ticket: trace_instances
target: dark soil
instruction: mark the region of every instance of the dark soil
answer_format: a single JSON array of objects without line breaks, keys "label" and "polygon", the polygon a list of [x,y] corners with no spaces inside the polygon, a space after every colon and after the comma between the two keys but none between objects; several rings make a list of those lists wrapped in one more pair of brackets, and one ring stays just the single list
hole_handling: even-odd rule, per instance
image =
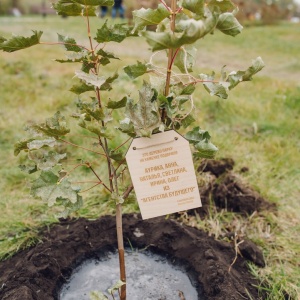
[{"label": "dark soil", "polygon": [[[180,224],[174,220],[166,220],[162,218],[156,218],[149,220],[141,220],[140,216],[131,214],[123,216],[124,228],[124,239],[128,247],[132,246],[138,249],[142,249],[146,247],[151,251],[169,257],[174,262],[183,263],[187,271],[195,280],[196,287],[199,292],[199,299],[214,300],[234,300],[249,299],[249,293],[253,299],[261,299],[255,286],[259,284],[250,274],[247,267],[247,259],[261,267],[265,265],[262,253],[251,241],[245,240],[239,247],[240,254],[229,272],[230,267],[236,256],[234,244],[215,240],[204,232]],[[42,231],[43,242],[32,248],[20,252],[8,260],[0,262],[0,300],[51,300],[58,299],[59,290],[72,274],[73,269],[89,258],[98,258],[108,251],[115,251],[117,247],[114,217],[106,216],[98,220],[90,221],[85,219],[71,220],[64,220],[50,229]],[[213,161],[207,161],[198,168],[206,176],[207,180],[200,188],[203,207],[197,211],[203,218],[212,203],[218,209],[225,209],[245,215],[269,209],[276,208],[250,188],[244,185],[232,171],[234,162],[230,159],[223,159],[217,163]]]},{"label": "dark soil", "polygon": [[[199,188],[202,202],[202,207],[196,211],[204,218],[212,204],[218,209],[225,209],[228,211],[236,212],[245,215],[250,215],[255,212],[269,211],[273,211],[276,209],[276,205],[267,201],[257,192],[250,187],[244,184],[238,176],[232,172],[234,165],[234,161],[229,158],[225,158],[218,161],[208,160],[203,161],[197,171],[203,173],[206,179]],[[240,170],[241,173],[249,171],[246,166]]]},{"label": "dark soil", "polygon": [[[0,282],[2,286],[0,293],[0,300],[49,300],[57,299],[57,295],[61,286],[71,274],[73,269],[85,259],[97,257],[103,252],[115,250],[117,246],[114,217],[106,216],[93,222],[83,219],[65,222],[55,226],[49,231],[44,232],[44,242],[31,249],[19,253],[12,258],[0,264]],[[233,300],[248,299],[246,290],[252,295],[253,299],[259,299],[257,292],[253,285],[259,284],[249,274],[245,259],[239,257],[229,273],[229,268],[235,257],[235,252],[232,244],[215,240],[203,232],[192,228],[183,226],[175,221],[158,218],[143,221],[136,215],[124,215],[124,229],[125,241],[129,240],[133,247],[140,249],[147,247],[151,251],[168,256],[171,259],[184,264],[189,274],[195,278],[201,299],[211,299],[220,300],[229,299]]]}]

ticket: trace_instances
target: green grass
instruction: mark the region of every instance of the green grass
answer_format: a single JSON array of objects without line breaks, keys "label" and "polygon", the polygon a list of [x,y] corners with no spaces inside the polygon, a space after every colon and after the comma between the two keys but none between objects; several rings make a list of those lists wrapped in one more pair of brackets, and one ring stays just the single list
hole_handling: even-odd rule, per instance
[{"label": "green grass", "polygon": [[[232,157],[236,162],[235,173],[245,166],[249,167],[249,172],[242,175],[242,179],[268,199],[278,204],[278,213],[266,213],[245,218],[224,211],[219,213],[212,211],[210,216],[206,221],[192,220],[196,226],[218,236],[229,230],[246,235],[262,247],[267,261],[267,267],[262,270],[250,265],[252,272],[261,280],[263,289],[267,289],[269,300],[283,299],[287,293],[291,299],[300,299],[300,267],[299,263],[300,247],[299,231],[300,227],[300,188],[300,131],[300,82],[300,57],[300,26],[285,23],[278,26],[246,28],[243,33],[235,38],[227,37],[218,32],[206,38],[198,43],[199,50],[195,74],[215,70],[217,74],[225,64],[228,71],[247,68],[255,57],[262,56],[267,66],[251,83],[244,83],[233,90],[228,101],[210,97],[201,86],[197,87],[195,98],[195,115],[200,126],[210,131],[214,142],[220,149],[218,157]],[[13,144],[24,136],[23,126],[27,122],[42,121],[59,110],[66,114],[73,112],[75,96],[65,89],[72,86],[72,78],[77,66],[54,63],[53,58],[64,58],[64,50],[59,46],[45,46],[41,45],[14,54],[0,53],[0,77],[1,82],[0,105],[0,177],[0,207],[2,214],[0,220],[0,258],[7,258],[18,250],[39,242],[38,229],[57,221],[53,216],[54,210],[49,210],[45,204],[29,195],[30,178],[19,170],[18,165],[23,162],[23,158],[13,156]],[[39,17],[9,18],[0,18],[0,34],[8,38],[12,32],[22,35],[31,35],[30,29],[44,30],[45,33],[42,40],[56,42],[56,32],[74,37],[79,43],[84,42],[85,24],[74,18],[63,19],[55,16],[44,19]],[[105,98],[120,99],[126,93],[131,93],[136,98],[136,81],[132,82],[122,72],[122,65],[146,60],[149,55],[148,47],[142,40],[128,39],[122,46],[116,45],[111,49],[123,60],[114,62],[108,71],[120,70],[120,79],[111,93],[103,93]],[[114,208],[108,200],[108,196],[95,189],[86,194],[84,206],[75,216],[91,218],[114,212]],[[138,210],[136,202],[132,201],[129,205],[124,205],[125,212]],[[90,142],[77,136],[72,136],[71,141],[85,144]],[[101,20],[93,18],[92,25],[94,29],[101,26]],[[72,150],[79,158],[83,155],[81,151]],[[81,175],[88,174],[83,169]]]}]

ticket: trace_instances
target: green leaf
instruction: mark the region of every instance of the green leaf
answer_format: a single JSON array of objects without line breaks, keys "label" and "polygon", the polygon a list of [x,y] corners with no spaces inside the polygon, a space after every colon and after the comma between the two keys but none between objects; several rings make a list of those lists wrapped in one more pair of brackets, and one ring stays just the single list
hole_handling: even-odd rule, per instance
[{"label": "green leaf", "polygon": [[219,17],[219,19],[216,27],[223,33],[227,35],[234,36],[242,32],[243,27],[238,21],[233,14],[234,13],[227,12],[222,14]]},{"label": "green leaf", "polygon": [[118,60],[120,59],[113,54],[114,53],[107,52],[102,49],[101,49],[97,51],[97,55],[99,55],[106,58],[113,59],[118,59]]},{"label": "green leaf", "polygon": [[58,34],[58,41],[62,43],[64,43],[64,48],[68,51],[78,52],[82,52],[82,47],[79,47],[76,42],[75,39],[71,38],[67,36],[65,36]]},{"label": "green leaf", "polygon": [[35,150],[40,149],[44,147],[54,147],[56,144],[56,140],[54,138],[50,138],[48,139],[38,140],[34,140],[27,143],[27,146],[29,150]]},{"label": "green leaf", "polygon": [[143,136],[150,137],[154,129],[160,126],[161,123],[159,111],[155,101],[153,101],[153,97],[155,96],[155,92],[152,88],[148,83],[144,82],[143,88],[139,91],[139,100],[135,105],[130,98],[128,98],[126,108],[126,116],[130,119],[133,124],[135,131],[138,136]]},{"label": "green leaf", "polygon": [[56,3],[53,3],[53,8],[57,11],[58,15],[67,16],[96,16],[96,7],[90,6],[85,6],[78,3],[77,4],[75,0],[60,0]]},{"label": "green leaf", "polygon": [[120,121],[120,126],[119,124],[118,130],[119,130],[124,133],[131,137],[136,137],[136,135],[133,123],[131,122],[129,118],[125,118],[124,120]]},{"label": "green leaf", "polygon": [[120,280],[118,280],[118,282],[112,286],[112,287],[108,289],[108,292],[111,294],[115,291],[120,289],[124,284],[125,286],[125,282],[124,282]]},{"label": "green leaf", "polygon": [[185,137],[191,144],[195,144],[199,142],[205,138],[209,139],[210,137],[207,131],[200,129],[199,125],[190,131],[186,133]]},{"label": "green leaf", "polygon": [[185,128],[189,127],[192,123],[196,121],[193,117],[194,116],[188,115],[183,119],[181,121],[181,125]]},{"label": "green leaf", "polygon": [[147,73],[147,65],[142,63],[138,61],[137,60],[137,64],[133,65],[131,65],[124,67],[124,70],[127,75],[132,79],[134,79]]},{"label": "green leaf", "polygon": [[32,174],[38,171],[37,165],[35,164],[31,165],[19,165],[20,170],[29,174]]},{"label": "green leaf", "polygon": [[[124,202],[124,198],[116,193],[114,191],[111,195],[111,199],[116,205],[121,204],[125,203]],[[111,289],[108,289],[108,292],[111,294],[113,291],[119,289],[116,287],[114,287],[118,285],[114,285]]]},{"label": "green leaf", "polygon": [[86,92],[90,91],[94,91],[94,87],[86,84],[83,82],[81,82],[81,83],[73,85],[71,89],[69,90],[72,92],[78,95],[79,95]]},{"label": "green leaf", "polygon": [[105,115],[102,109],[99,108],[97,101],[95,101],[91,103],[83,102],[78,102],[77,105],[81,111],[81,113],[85,115],[85,120],[91,120],[92,118],[98,121],[102,121],[105,117]]},{"label": "green leaf", "polygon": [[124,162],[125,158],[124,155],[125,154],[120,151],[116,151],[112,150],[109,153],[109,157],[114,160],[118,162]]},{"label": "green leaf", "polygon": [[6,40],[2,38],[1,40],[2,40],[0,44],[0,50],[2,50],[5,52],[12,52],[27,48],[36,45],[40,43],[40,39],[43,33],[42,31],[33,31],[34,34],[32,36],[28,37],[19,36],[15,36],[8,40]]},{"label": "green leaf", "polygon": [[200,16],[203,16],[204,14],[204,9],[205,1],[203,0],[183,0],[182,5],[183,8],[187,9],[192,12]]},{"label": "green leaf", "polygon": [[106,80],[104,76],[99,76],[95,74],[89,74],[83,71],[79,70],[78,70],[76,71],[75,72],[75,76],[82,80],[88,85],[93,86],[99,88],[104,84]]},{"label": "green leaf", "polygon": [[43,201],[47,202],[50,207],[54,205],[58,199],[59,200],[64,199],[69,201],[74,204],[78,201],[80,197],[78,194],[78,190],[72,187],[70,182],[66,178],[59,182],[59,177],[55,175],[52,171],[42,171],[39,178],[34,181],[31,188],[31,193],[33,196],[41,198]]},{"label": "green leaf", "polygon": [[74,0],[74,2],[84,5],[99,6],[113,6],[114,4],[114,0]]},{"label": "green leaf", "polygon": [[195,148],[198,152],[197,151],[194,155],[197,157],[203,158],[210,159],[214,158],[217,152],[218,152],[218,148],[208,140],[206,139],[203,140],[199,142],[200,143],[195,144]]},{"label": "green leaf", "polygon": [[121,100],[117,101],[115,101],[109,100],[107,104],[107,108],[112,109],[117,109],[125,107],[127,102],[127,97],[123,97]]},{"label": "green leaf", "polygon": [[148,9],[142,8],[140,10],[136,10],[132,12],[133,16],[133,20],[135,25],[133,31],[136,31],[142,29],[146,26],[151,25],[156,25],[171,15],[171,12],[165,8],[166,7],[161,4],[159,4],[157,9],[153,9],[149,8]]},{"label": "green leaf", "polygon": [[194,84],[190,84],[186,86],[185,86],[182,90],[180,94],[183,95],[190,95],[194,93],[192,92],[194,92],[196,88]]},{"label": "green leaf", "polygon": [[207,82],[203,82],[203,84],[205,88],[210,94],[212,96],[217,96],[223,99],[227,99],[228,98],[227,89],[222,84],[214,82],[214,74],[213,74],[210,76],[206,74],[200,74],[200,78],[204,81],[208,81]]},{"label": "green leaf", "polygon": [[209,4],[208,2],[208,6],[210,9],[214,9],[214,7],[218,7],[222,13],[230,11],[233,11],[236,7],[234,3],[230,0],[210,0]]},{"label": "green leaf", "polygon": [[66,158],[66,153],[62,154],[60,154],[54,151],[49,151],[40,152],[36,151],[33,153],[31,153],[30,157],[29,155],[30,160],[34,161],[36,165],[39,170],[43,170],[45,171],[49,170],[55,166],[62,160],[65,158]]},{"label": "green leaf", "polygon": [[207,17],[203,20],[198,21],[193,19],[182,20],[177,23],[176,30],[177,32],[173,33],[169,32],[152,32],[148,31],[141,33],[146,39],[148,43],[152,48],[152,51],[162,50],[171,48],[172,49],[176,49],[186,44],[192,44],[209,33],[213,31],[217,24],[217,14],[208,12]]},{"label": "green leaf", "polygon": [[80,120],[80,121],[78,124],[78,125],[87,130],[95,134],[99,137],[103,137],[108,139],[112,139],[113,138],[111,134],[110,135],[105,127],[101,127],[99,123],[92,122],[94,123],[85,122],[84,120]]},{"label": "green leaf", "polygon": [[108,90],[108,91],[112,89],[111,84],[112,83],[119,77],[118,73],[116,73],[112,76],[108,77],[102,85],[100,89],[101,91]]},{"label": "green leaf", "polygon": [[14,155],[16,156],[23,150],[27,151],[29,150],[28,147],[28,143],[36,139],[32,138],[30,138],[30,139],[18,141],[14,146]]},{"label": "green leaf", "polygon": [[107,25],[107,21],[106,21],[101,28],[97,30],[97,34],[95,38],[95,40],[99,43],[104,43],[112,41],[120,43],[121,42],[127,37],[129,33],[129,29],[126,27],[126,24],[115,24],[109,27]]},{"label": "green leaf", "polygon": [[188,49],[186,47],[182,47],[178,53],[174,61],[174,65],[178,67],[179,70],[183,73],[191,72],[193,71],[193,67],[195,63],[197,50],[195,47]]},{"label": "green leaf", "polygon": [[252,61],[252,65],[245,71],[231,72],[226,80],[226,82],[228,82],[230,83],[229,88],[230,90],[239,84],[240,82],[245,81],[250,81],[252,80],[252,76],[254,75],[264,68],[265,65],[261,57],[258,57]]},{"label": "green leaf", "polygon": [[30,126],[31,129],[38,133],[42,133],[46,135],[47,136],[51,136],[55,138],[60,137],[58,136],[63,136],[70,132],[70,129],[66,127],[68,126],[66,124],[65,117],[61,115],[59,111],[51,118],[47,118],[45,123],[37,124]]},{"label": "green leaf", "polygon": [[108,297],[103,294],[102,292],[96,291],[92,291],[90,294],[90,300],[108,300]]}]

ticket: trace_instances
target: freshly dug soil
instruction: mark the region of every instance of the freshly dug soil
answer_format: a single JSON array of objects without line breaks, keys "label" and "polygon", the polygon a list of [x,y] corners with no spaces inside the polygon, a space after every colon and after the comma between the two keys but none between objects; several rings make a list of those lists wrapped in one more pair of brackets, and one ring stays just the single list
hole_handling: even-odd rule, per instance
[{"label": "freshly dug soil", "polygon": [[[94,221],[83,219],[64,221],[43,232],[44,241],[33,248],[20,252],[10,259],[0,263],[0,300],[50,300],[57,299],[58,292],[63,284],[71,275],[73,269],[86,259],[99,257],[101,253],[115,250],[117,246],[114,217],[106,216]],[[146,247],[155,253],[162,254],[179,263],[183,263],[188,273],[195,279],[199,293],[199,299],[218,300],[235,300],[248,299],[247,292],[252,295],[252,299],[259,299],[257,291],[254,286],[258,284],[251,276],[248,271],[245,259],[239,256],[229,273],[229,268],[236,255],[233,245],[229,243],[217,241],[210,237],[204,232],[184,226],[173,220],[166,220],[162,217],[143,221],[138,215],[131,214],[123,216],[124,226],[124,241],[129,241],[134,248],[141,249]],[[245,253],[256,251],[250,244],[251,251],[246,251]]]},{"label": "freshly dug soil", "polygon": [[[234,300],[249,299],[248,292],[254,300],[260,299],[256,287],[258,283],[251,276],[247,268],[246,259],[251,261],[261,267],[265,265],[262,253],[253,242],[246,240],[239,246],[239,250],[243,257],[239,255],[229,273],[230,264],[234,261],[236,254],[233,244],[214,240],[204,232],[181,225],[177,221],[158,218],[142,221],[140,216],[131,214],[123,216],[124,228],[124,239],[128,247],[132,246],[138,249],[146,248],[155,253],[163,255],[178,263],[183,263],[187,271],[195,280],[199,294],[199,299],[216,300]],[[116,250],[117,246],[114,217],[106,216],[98,220],[90,221],[85,219],[71,220],[65,220],[48,230],[44,230],[41,234],[44,238],[43,242],[30,249],[20,252],[10,259],[0,263],[0,300],[51,300],[58,299],[58,293],[61,287],[68,279],[72,273],[73,269],[87,259],[100,257],[104,252]],[[255,211],[274,210],[276,205],[270,203],[249,187],[244,185],[233,172],[234,161],[230,159],[224,159],[217,161],[208,160],[203,162],[198,169],[205,179],[200,186],[200,191],[203,207],[196,210],[203,219],[212,204],[218,209],[224,209],[244,215],[251,214]],[[243,168],[240,172],[246,172],[248,168]]]},{"label": "freshly dug soil", "polygon": [[[244,184],[238,176],[232,172],[234,165],[234,161],[228,157],[217,161],[211,160],[206,160],[202,162],[198,169],[198,172],[202,173],[205,179],[202,184],[199,186],[202,204],[202,208],[196,210],[200,216],[205,217],[211,206],[214,205],[218,209],[226,209],[227,211],[236,212],[245,215],[250,215],[255,212],[269,211],[273,211],[276,209],[276,205],[267,201],[257,192],[250,187]],[[240,170],[240,172],[247,172],[249,168],[245,167]]]}]

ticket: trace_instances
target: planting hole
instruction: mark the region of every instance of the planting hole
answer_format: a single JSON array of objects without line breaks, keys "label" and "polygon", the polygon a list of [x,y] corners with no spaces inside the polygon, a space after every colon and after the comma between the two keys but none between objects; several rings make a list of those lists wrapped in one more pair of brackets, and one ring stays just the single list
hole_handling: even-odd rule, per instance
[{"label": "planting hole", "polygon": [[[182,266],[175,265],[173,261],[168,261],[165,257],[149,252],[133,252],[127,251],[125,255],[126,256],[127,288],[127,299],[134,300],[178,300],[183,299],[182,295],[188,300],[200,299],[196,288],[192,285],[191,280]],[[109,296],[107,289],[111,288],[119,279],[119,261],[118,254],[110,253],[100,260],[95,259],[84,262],[81,266],[77,268],[67,284],[63,286],[60,295],[60,300],[89,300],[90,292],[97,290]],[[113,295],[118,299],[117,292]]]}]

